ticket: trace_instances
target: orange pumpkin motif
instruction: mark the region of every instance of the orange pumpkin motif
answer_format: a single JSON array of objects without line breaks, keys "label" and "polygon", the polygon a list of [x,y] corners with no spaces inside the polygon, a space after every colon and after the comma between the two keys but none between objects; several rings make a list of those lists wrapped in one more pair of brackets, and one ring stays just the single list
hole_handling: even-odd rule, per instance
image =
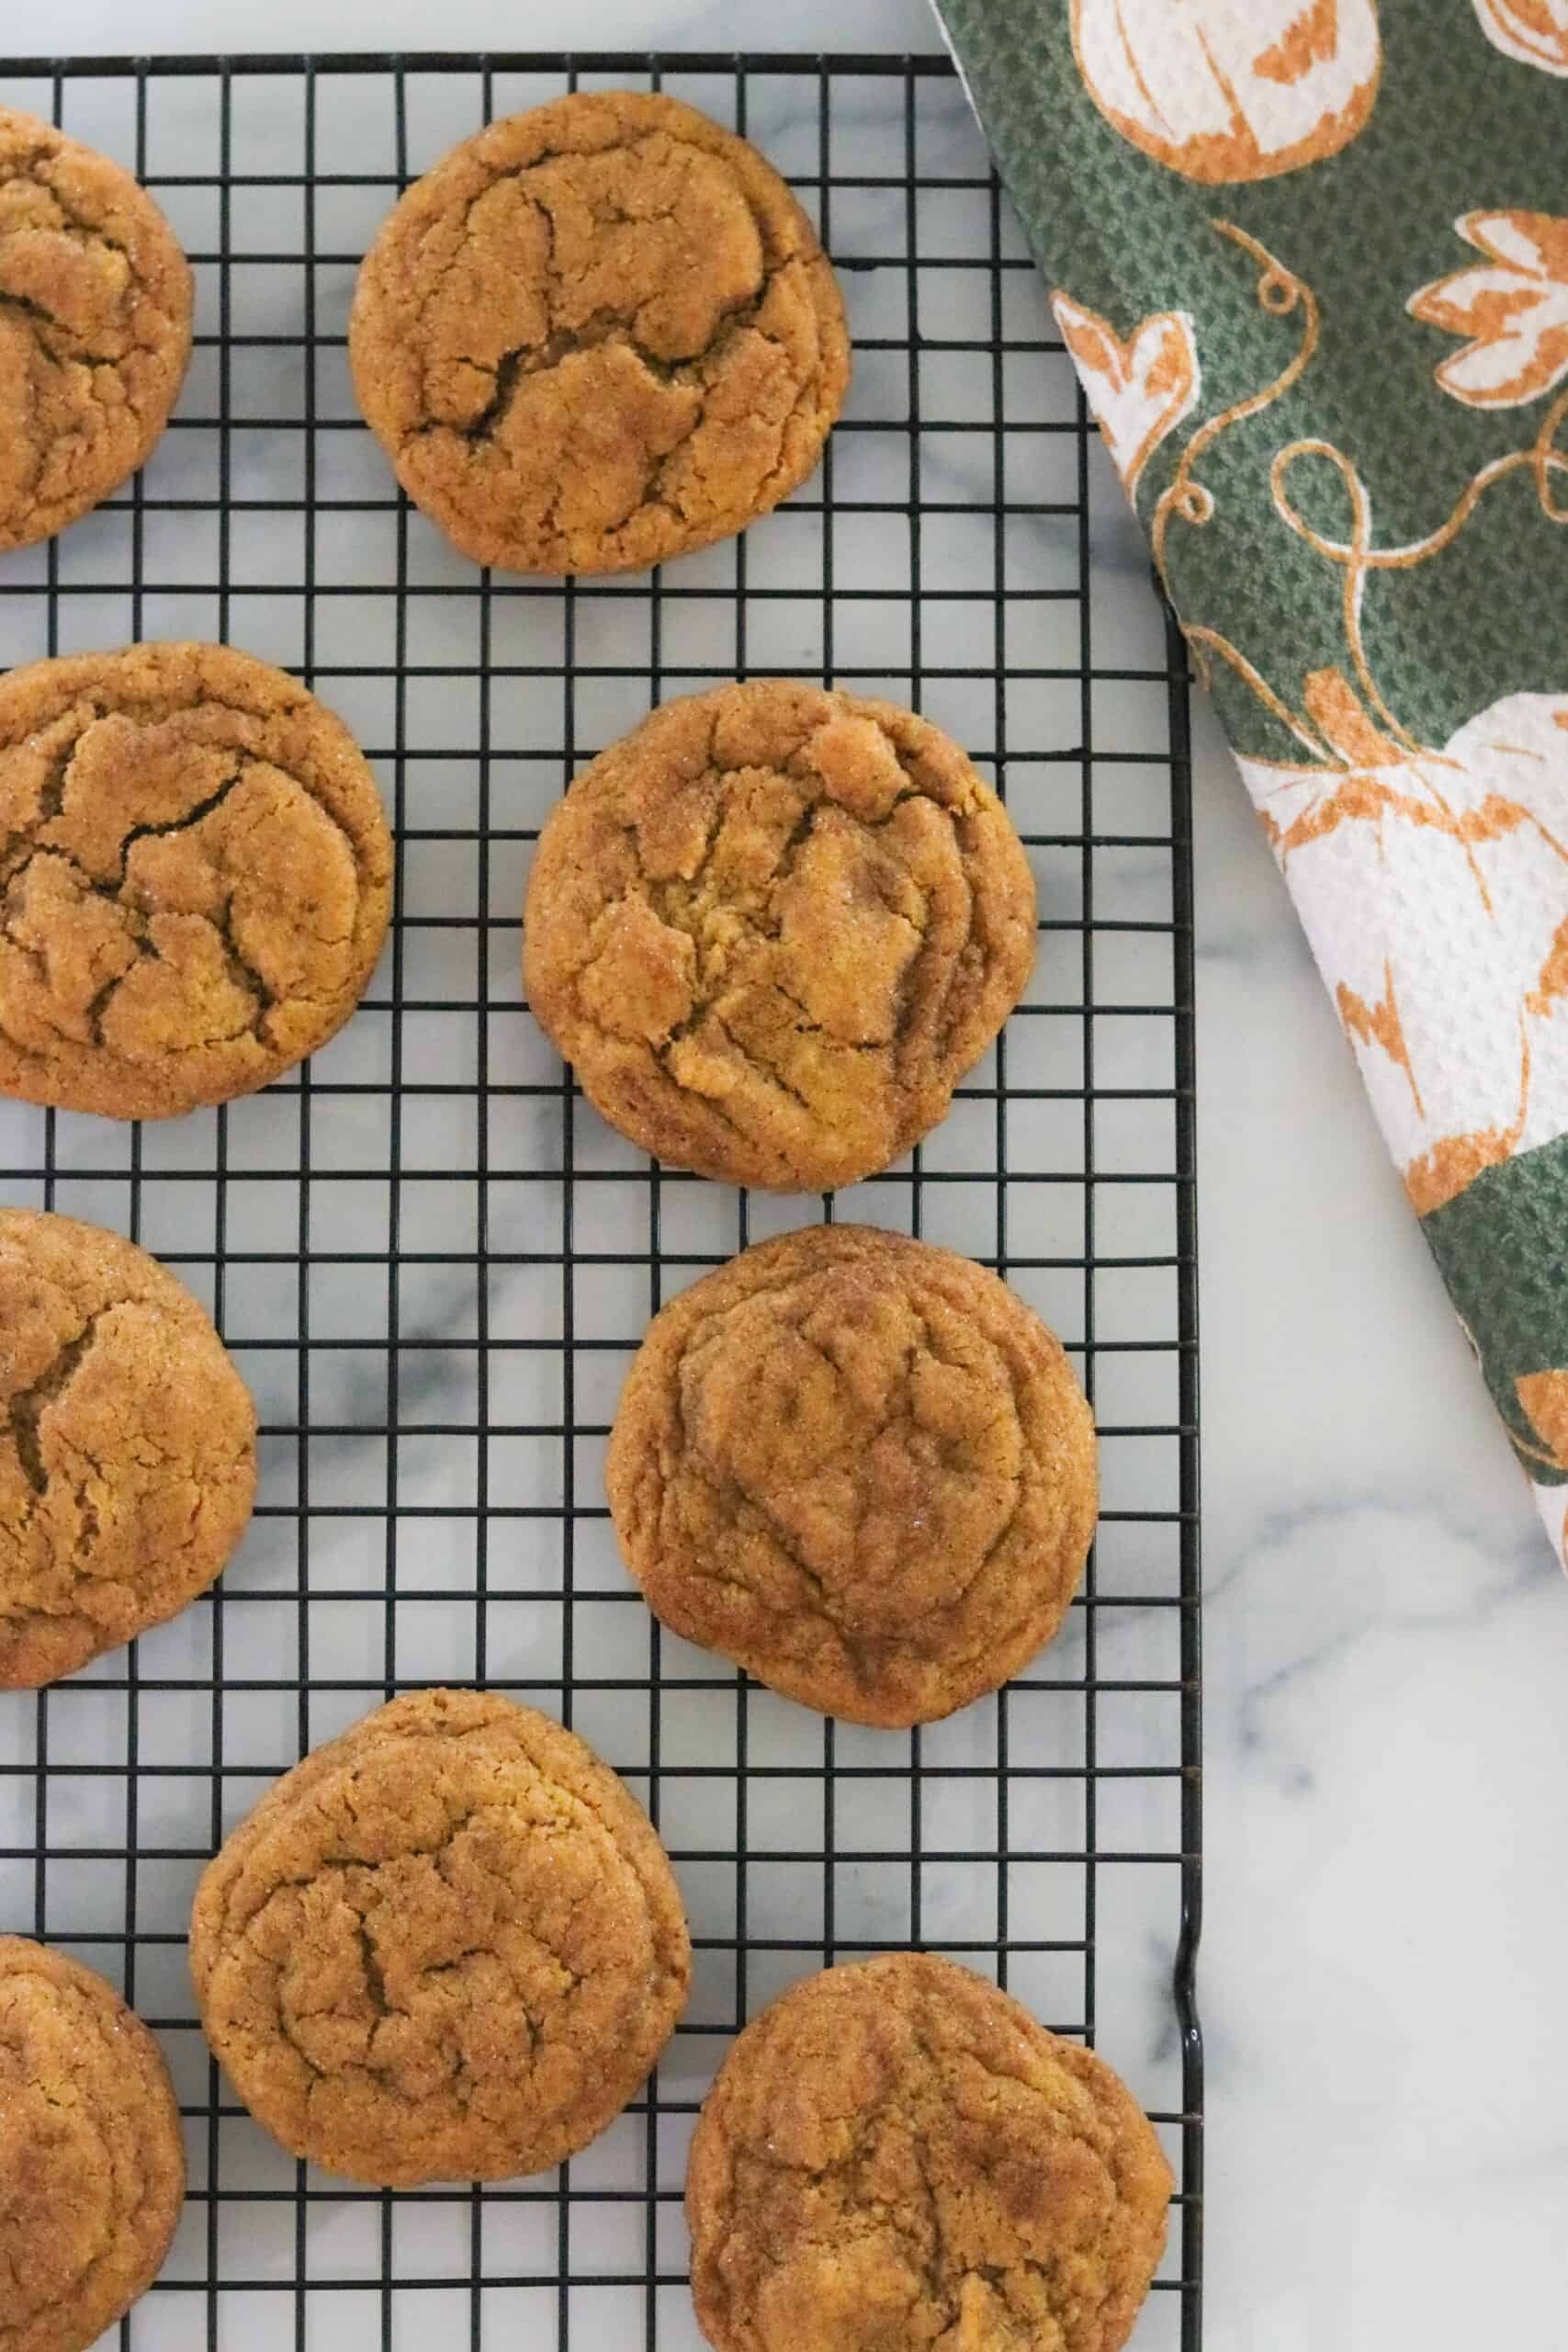
[{"label": "orange pumpkin motif", "polygon": [[[1096,106],[1119,132],[1145,153],[1185,177],[1208,184],[1240,183],[1274,176],[1323,160],[1348,145],[1363,128],[1375,100],[1382,54],[1373,0],[1073,0],[1072,33],[1077,68]],[[1540,5],[1540,0],[1514,0],[1515,8]]]},{"label": "orange pumpkin motif", "polygon": [[1304,681],[1305,718],[1323,745],[1319,757],[1283,764],[1239,755],[1237,760],[1281,866],[1414,1206],[1424,1216],[1456,1196],[1485,1169],[1568,1130],[1568,695],[1516,692],[1466,720],[1440,749],[1398,742],[1369,714],[1341,673],[1323,670]]},{"label": "orange pumpkin motif", "polygon": [[1473,0],[1477,17],[1488,40],[1506,55],[1556,76],[1568,77],[1568,0]]}]

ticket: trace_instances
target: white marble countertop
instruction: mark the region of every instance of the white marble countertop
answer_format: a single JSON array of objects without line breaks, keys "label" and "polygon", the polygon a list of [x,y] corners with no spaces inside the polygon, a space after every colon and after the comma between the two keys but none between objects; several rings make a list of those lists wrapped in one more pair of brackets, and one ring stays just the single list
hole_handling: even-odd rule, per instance
[{"label": "white marble countertop", "polygon": [[[1207,1904],[1201,1985],[1209,2064],[1208,2346],[1220,2352],[1527,2352],[1559,2340],[1568,2300],[1568,1597],[1389,1167],[1280,883],[1207,710],[1199,711],[1196,783],[1207,1743]],[[939,41],[920,0],[581,0],[570,15],[492,0],[339,0],[324,13],[318,0],[61,0],[44,16],[8,23],[0,43],[14,52],[508,45],[935,49]]]}]

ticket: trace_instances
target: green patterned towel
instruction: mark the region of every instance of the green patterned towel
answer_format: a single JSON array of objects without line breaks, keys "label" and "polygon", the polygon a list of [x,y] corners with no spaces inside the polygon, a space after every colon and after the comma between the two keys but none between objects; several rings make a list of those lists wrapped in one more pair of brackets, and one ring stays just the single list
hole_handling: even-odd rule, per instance
[{"label": "green patterned towel", "polygon": [[1405,1184],[1560,1553],[1568,1502],[1568,0],[937,0],[951,41],[1050,288],[1056,319],[1282,868]]}]

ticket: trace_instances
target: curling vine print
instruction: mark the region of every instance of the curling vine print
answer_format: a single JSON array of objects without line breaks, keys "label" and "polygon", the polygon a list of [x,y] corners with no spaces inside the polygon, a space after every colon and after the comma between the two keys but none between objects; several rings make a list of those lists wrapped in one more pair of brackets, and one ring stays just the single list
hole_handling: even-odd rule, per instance
[{"label": "curling vine print", "polygon": [[1568,0],[938,0],[1050,286],[1055,321],[1278,858],[1398,1166],[1554,1540],[1562,1546],[1568,1495]]}]

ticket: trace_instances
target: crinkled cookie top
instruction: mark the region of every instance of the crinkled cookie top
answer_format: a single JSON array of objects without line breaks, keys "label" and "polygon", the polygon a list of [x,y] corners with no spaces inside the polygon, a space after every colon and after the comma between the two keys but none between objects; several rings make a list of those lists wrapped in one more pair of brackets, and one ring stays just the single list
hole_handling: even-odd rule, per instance
[{"label": "crinkled cookie top", "polygon": [[291,2151],[356,2179],[393,2186],[530,2173],[556,2164],[605,2127],[646,2078],[684,2004],[691,1955],[684,1917],[668,1861],[648,1818],[617,1777],[561,1724],[501,1697],[439,1689],[399,1697],[286,1774],[229,1840],[201,1879],[192,1923],[191,1964],[208,2037],[251,2111]]},{"label": "crinkled cookie top", "polygon": [[61,1953],[19,1937],[0,1936],[0,2352],[84,2352],[147,2289],[168,2250],[184,2196],[185,2166],[180,2118],[163,2058],[151,2034],[103,1978]]},{"label": "crinkled cookie top", "polygon": [[796,1191],[842,1186],[888,1166],[945,1114],[954,1085],[988,1046],[1022,990],[1033,960],[1035,899],[1028,859],[1004,808],[956,745],[926,719],[896,706],[783,679],[739,684],[664,705],[580,775],[545,827],[532,868],[525,918],[525,982],[531,1007],[604,1116],[658,1158],[723,1180]]},{"label": "crinkled cookie top", "polygon": [[164,427],[183,379],[190,348],[193,292],[189,266],[161,211],[137,182],[116,164],[28,115],[0,107],[0,551],[51,537],[98,503],[143,463]]},{"label": "crinkled cookie top", "polygon": [[351,322],[350,355],[361,407],[410,496],[477,560],[516,571],[563,573],[637,569],[737,531],[795,489],[814,466],[848,386],[849,349],[839,288],[809,220],[784,183],[750,146],[692,108],[660,95],[608,92],[573,95],[492,125],[457,148],[406,193],[379,233],[361,273]]},{"label": "crinkled cookie top", "polygon": [[694,2142],[687,2179],[694,2297],[705,2335],[721,2352],[1121,2352],[1134,2324],[1164,2245],[1172,2177],[1154,2130],[1117,2075],[1092,2052],[1049,2033],[996,1985],[935,1955],[903,1953],[828,1970],[795,1986],[750,2025],[732,2050],[705,2103]]},{"label": "crinkled cookie top", "polygon": [[175,1614],[218,1576],[250,1519],[256,1476],[254,1406],[203,1306],[168,1271],[121,1236],[50,1213],[0,1209],[0,1687],[32,1687],[52,1680]]},{"label": "crinkled cookie top", "polygon": [[1095,1522],[1096,1475],[1092,1417],[1062,1349],[1037,1317],[989,1271],[951,1252],[872,1227],[816,1226],[758,1246],[682,1291],[653,1321],[625,1386],[608,1451],[607,1485],[618,1540],[654,1611],[683,1636],[722,1652],[784,1693],[840,1717],[893,1727],[943,1716],[1015,1674],[1059,1625],[1077,1584]]},{"label": "crinkled cookie top", "polygon": [[377,960],[389,911],[393,851],[375,780],[344,724],[286,673],[223,646],[154,643],[35,663],[0,679],[0,1092],[116,1117],[159,1117],[254,1091],[325,1042],[355,1006]]}]

